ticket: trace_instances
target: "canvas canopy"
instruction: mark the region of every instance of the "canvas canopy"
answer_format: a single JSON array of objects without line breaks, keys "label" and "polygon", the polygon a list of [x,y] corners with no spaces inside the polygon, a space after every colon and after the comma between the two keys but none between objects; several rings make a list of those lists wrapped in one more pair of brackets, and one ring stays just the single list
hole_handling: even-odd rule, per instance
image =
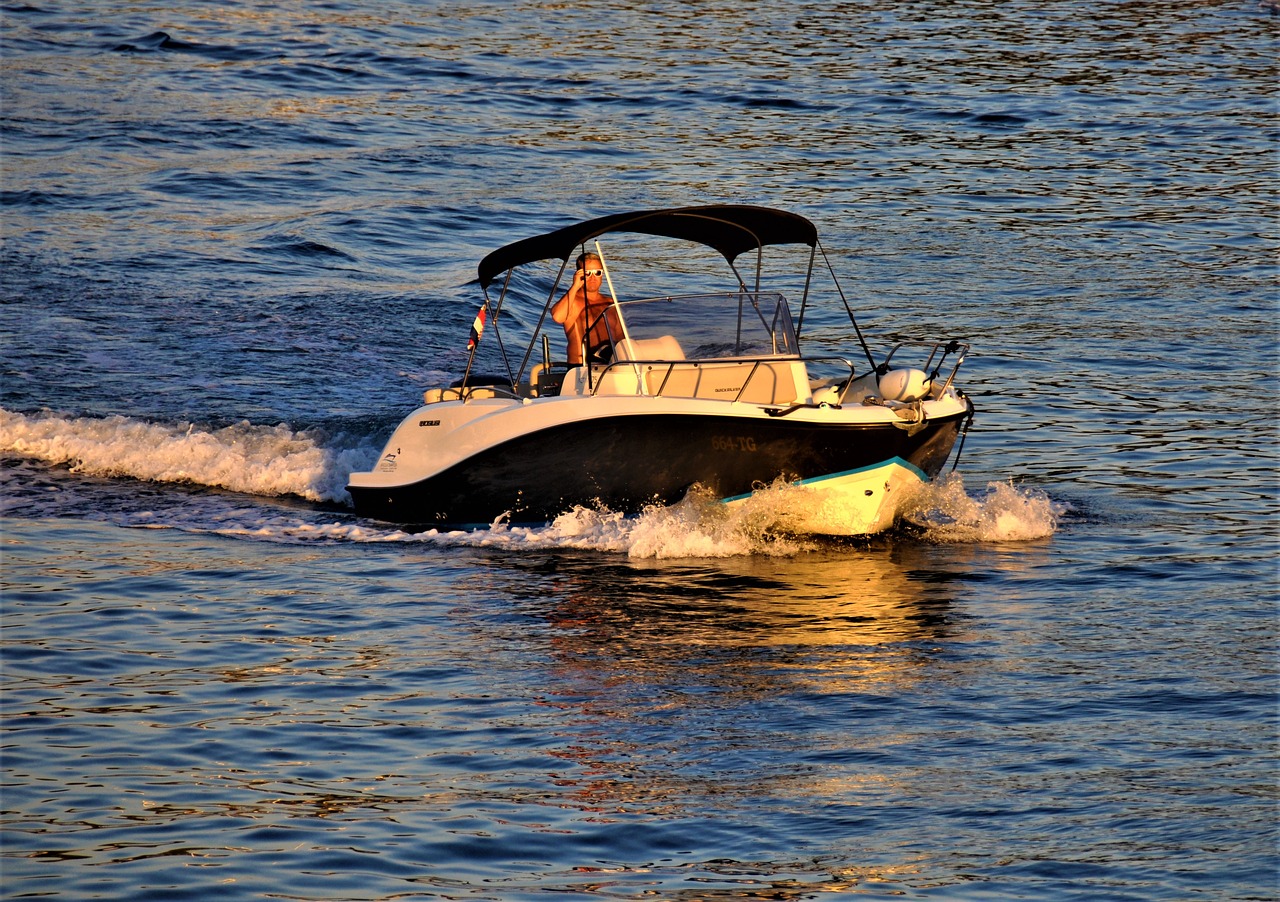
[{"label": "canvas canopy", "polygon": [[742,253],[775,244],[805,244],[812,248],[817,244],[816,227],[800,215],[764,207],[748,205],[710,205],[615,214],[590,220],[509,244],[490,253],[479,263],[478,272],[481,289],[486,289],[498,275],[518,266],[541,260],[553,259],[566,260],[587,241],[607,233],[639,233],[697,242],[715,249],[731,263]]}]

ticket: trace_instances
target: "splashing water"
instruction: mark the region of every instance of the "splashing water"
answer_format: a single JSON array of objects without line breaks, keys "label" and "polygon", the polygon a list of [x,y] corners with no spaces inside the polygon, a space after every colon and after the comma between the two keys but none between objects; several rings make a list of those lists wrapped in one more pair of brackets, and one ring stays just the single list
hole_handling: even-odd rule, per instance
[{"label": "splashing water", "polygon": [[[467,532],[384,533],[376,536],[360,526],[344,530],[344,538],[367,541],[418,541],[513,550],[566,548],[624,554],[630,557],[658,559],[726,557],[755,555],[792,556],[817,548],[821,539],[803,534],[804,514],[814,505],[814,495],[803,488],[779,481],[735,505],[722,504],[713,494],[698,487],[674,506],[650,506],[635,517],[599,508],[577,507],[543,527],[513,526],[499,519],[486,530]],[[922,487],[912,500],[905,519],[929,542],[964,543],[1028,541],[1052,535],[1068,506],[1054,502],[1041,491],[1008,483],[991,483],[982,497],[967,495],[961,477],[952,476],[936,484]]]},{"label": "splashing water", "polygon": [[[474,537],[474,544],[532,548],[555,547],[622,553],[634,558],[726,557],[758,554],[790,556],[811,547],[811,543],[776,530],[777,516],[761,516],[761,511],[769,504],[726,506],[710,492],[696,486],[683,500],[670,506],[650,505],[637,516],[631,516],[601,508],[576,507],[544,527],[511,527],[500,522]],[[467,534],[451,533],[453,541],[468,541]]]},{"label": "splashing water", "polygon": [[70,418],[50,413],[29,416],[0,409],[0,451],[71,468],[72,472],[91,476],[126,477],[147,481],[194,484],[265,496],[294,495],[312,501],[349,501],[344,485],[351,469],[370,466],[377,453],[374,448],[327,449],[319,432],[296,432],[281,424],[273,427],[241,423],[219,429],[203,430],[190,423],[159,425],[121,416]]},{"label": "splashing water", "polygon": [[976,497],[966,492],[962,477],[952,474],[930,485],[921,486],[901,513],[902,520],[924,530],[924,538],[937,542],[962,543],[1026,541],[1047,537],[1055,532],[1060,518],[1070,510],[1070,505],[1053,501],[1041,490],[1008,482],[993,482],[988,484],[986,492]]}]

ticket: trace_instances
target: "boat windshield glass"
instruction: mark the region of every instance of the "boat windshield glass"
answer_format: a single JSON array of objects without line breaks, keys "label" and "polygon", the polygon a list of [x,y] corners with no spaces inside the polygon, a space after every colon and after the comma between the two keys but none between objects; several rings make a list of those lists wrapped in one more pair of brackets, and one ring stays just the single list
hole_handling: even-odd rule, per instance
[{"label": "boat windshield glass", "polygon": [[629,338],[634,342],[650,342],[674,337],[684,358],[693,360],[798,355],[798,346],[788,305],[783,295],[772,292],[738,292],[661,297],[623,302],[619,305]]}]

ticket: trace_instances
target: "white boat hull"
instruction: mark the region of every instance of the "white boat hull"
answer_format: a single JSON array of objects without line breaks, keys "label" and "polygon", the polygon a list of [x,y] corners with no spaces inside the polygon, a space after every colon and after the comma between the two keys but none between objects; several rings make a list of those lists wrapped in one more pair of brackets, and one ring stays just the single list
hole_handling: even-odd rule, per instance
[{"label": "white boat hull", "polygon": [[447,401],[421,407],[402,422],[388,442],[382,459],[372,472],[352,474],[349,487],[358,512],[371,517],[415,525],[456,528],[484,527],[503,516],[517,523],[544,523],[578,505],[599,505],[631,514],[652,503],[674,503],[696,484],[733,504],[780,479],[798,484],[813,501],[801,531],[835,535],[862,535],[888,529],[908,488],[926,482],[941,471],[970,409],[966,400],[954,395],[925,404],[926,417],[911,429],[891,409],[813,405],[794,409],[693,399],[634,396],[605,396]]}]

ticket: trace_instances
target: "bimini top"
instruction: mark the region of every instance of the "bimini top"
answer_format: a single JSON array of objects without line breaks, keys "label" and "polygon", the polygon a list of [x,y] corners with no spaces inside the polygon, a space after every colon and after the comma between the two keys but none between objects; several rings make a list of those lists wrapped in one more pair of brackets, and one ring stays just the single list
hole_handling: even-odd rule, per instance
[{"label": "bimini top", "polygon": [[615,214],[590,220],[512,243],[490,253],[479,263],[478,276],[483,290],[500,274],[517,266],[540,260],[555,259],[566,260],[588,240],[610,232],[640,233],[697,242],[717,250],[731,263],[743,252],[774,244],[805,244],[812,248],[817,244],[817,230],[810,221],[798,215],[765,207],[746,205],[710,205]]}]

